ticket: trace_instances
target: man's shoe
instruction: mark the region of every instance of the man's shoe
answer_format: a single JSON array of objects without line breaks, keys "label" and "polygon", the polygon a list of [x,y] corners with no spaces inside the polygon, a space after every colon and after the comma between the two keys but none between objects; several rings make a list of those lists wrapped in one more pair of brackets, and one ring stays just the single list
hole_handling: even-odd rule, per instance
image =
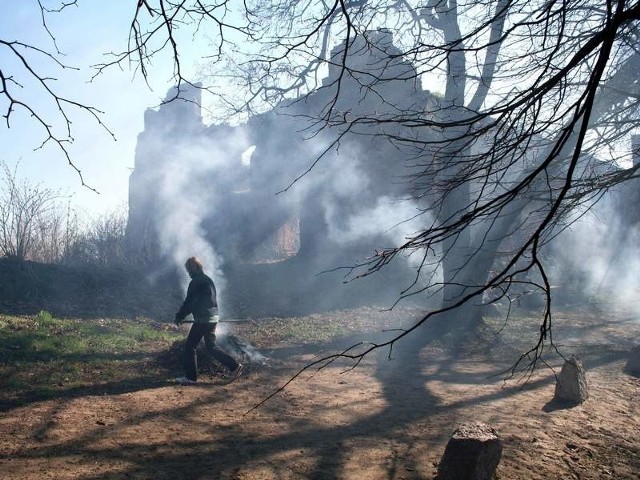
[{"label": "man's shoe", "polygon": [[188,385],[197,384],[197,381],[192,380],[186,377],[179,377],[175,379],[175,381],[176,383],[182,385]]},{"label": "man's shoe", "polygon": [[238,365],[235,370],[232,371],[230,376],[232,381],[236,380],[242,373],[243,369],[243,365],[242,363],[238,363]]}]

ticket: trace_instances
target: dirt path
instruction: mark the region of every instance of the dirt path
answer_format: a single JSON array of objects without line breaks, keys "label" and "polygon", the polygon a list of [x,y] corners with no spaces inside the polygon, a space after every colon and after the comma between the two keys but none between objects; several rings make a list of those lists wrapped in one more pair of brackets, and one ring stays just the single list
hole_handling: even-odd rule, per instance
[{"label": "dirt path", "polygon": [[625,354],[640,332],[635,324],[611,323],[594,331],[590,341],[580,345],[593,353],[584,358],[591,398],[578,407],[559,409],[552,406],[554,379],[551,370],[539,370],[526,386],[492,377],[505,356],[471,351],[452,359],[446,349],[429,349],[423,353],[424,364],[419,371],[400,370],[408,375],[398,375],[397,366],[379,356],[368,357],[357,369],[345,372],[345,364],[334,364],[318,372],[308,372],[257,410],[246,413],[313,358],[313,351],[301,349],[284,357],[274,354],[266,365],[250,365],[246,374],[234,383],[226,384],[217,376],[208,376],[198,386],[182,387],[166,384],[122,394],[53,399],[0,412],[0,479],[346,479],[432,479],[452,429],[464,421],[483,421],[496,428],[505,445],[498,473],[499,479],[640,479],[640,380],[623,373]]}]

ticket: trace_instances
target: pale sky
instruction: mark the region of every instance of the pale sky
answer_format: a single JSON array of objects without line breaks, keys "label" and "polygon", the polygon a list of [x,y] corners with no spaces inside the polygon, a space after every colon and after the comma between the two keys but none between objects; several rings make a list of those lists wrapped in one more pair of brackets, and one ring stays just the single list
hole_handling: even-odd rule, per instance
[{"label": "pale sky", "polygon": [[[134,163],[136,137],[143,129],[143,116],[147,108],[157,106],[172,85],[172,64],[169,57],[157,58],[149,72],[149,87],[140,74],[125,65],[123,70],[113,68],[90,83],[94,70],[90,67],[105,60],[104,53],[121,51],[127,47],[129,29],[136,2],[113,1],[101,2],[84,0],[78,5],[48,17],[49,28],[54,35],[59,49],[64,55],[59,60],[80,70],[61,70],[43,56],[32,64],[41,75],[55,77],[56,81],[51,84],[60,95],[95,107],[104,112],[101,118],[115,136],[116,141],[89,115],[76,109],[70,109],[74,142],[69,148],[72,160],[82,172],[86,183],[97,190],[99,195],[81,186],[79,178],[57,146],[52,143],[36,151],[46,137],[44,130],[23,111],[17,110],[12,114],[9,129],[3,117],[0,126],[0,160],[12,167],[19,161],[18,176],[28,178],[30,182],[72,194],[72,205],[95,216],[127,203],[128,178]],[[18,40],[54,53],[55,47],[43,28],[37,0],[0,0],[3,14],[0,18],[0,39],[7,41]],[[200,39],[196,44],[189,35],[181,44],[183,76],[194,78],[198,61],[206,52],[206,41]],[[6,48],[0,45],[0,66],[5,76],[14,75],[23,86],[21,95],[28,95],[30,91],[28,81],[19,78]],[[42,97],[31,97],[29,104],[39,108],[48,108]],[[0,112],[6,115],[7,103],[0,96]],[[42,2],[57,7],[60,2]]]},{"label": "pale sky", "polygon": [[[68,148],[73,162],[82,172],[86,183],[97,190],[99,194],[81,186],[79,178],[58,147],[51,143],[36,151],[46,137],[44,130],[22,110],[18,109],[11,116],[10,129],[2,117],[0,123],[0,161],[12,166],[20,162],[18,175],[50,188],[72,194],[72,205],[93,215],[103,213],[126,204],[128,195],[128,178],[133,167],[137,135],[143,130],[144,113],[147,108],[156,107],[173,84],[173,66],[170,52],[156,58],[150,67],[147,85],[141,75],[127,65],[122,69],[112,68],[91,82],[95,70],[91,66],[105,61],[105,53],[123,51],[127,46],[130,25],[135,9],[135,1],[112,1],[78,0],[78,5],[68,7],[61,13],[48,15],[48,26],[56,38],[57,46],[64,55],[59,60],[79,70],[62,70],[49,59],[30,57],[31,64],[43,76],[51,76],[57,79],[52,85],[60,95],[95,107],[104,112],[101,118],[115,136],[116,141],[86,113],[70,108],[74,141]],[[54,53],[55,46],[43,27],[37,0],[0,0],[0,40],[9,41],[18,40]],[[201,36],[194,39],[186,27],[179,35],[182,73],[187,78],[197,81],[196,72],[208,52],[209,42]],[[23,85],[21,95],[29,96],[35,89],[15,70],[15,60],[9,57],[7,48],[0,44],[0,68],[5,76],[12,75]],[[46,99],[31,96],[28,100],[30,105],[37,108],[46,108]],[[0,95],[0,115],[6,115],[7,101]],[[438,82],[422,81],[426,88],[436,91]],[[41,0],[50,7],[59,7],[61,0]],[[55,108],[43,111],[46,119],[54,119]]]}]

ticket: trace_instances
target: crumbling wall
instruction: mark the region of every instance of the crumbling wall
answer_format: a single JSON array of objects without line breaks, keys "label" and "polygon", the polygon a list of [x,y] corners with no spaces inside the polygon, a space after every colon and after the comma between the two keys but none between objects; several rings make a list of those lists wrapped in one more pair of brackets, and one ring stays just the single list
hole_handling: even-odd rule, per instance
[{"label": "crumbling wall", "polygon": [[[404,164],[415,151],[389,142],[389,135],[398,136],[400,128],[387,123],[355,125],[346,136],[341,125],[317,129],[316,120],[339,90],[340,96],[334,106],[336,114],[347,111],[362,118],[386,119],[421,112],[436,105],[436,98],[421,89],[415,69],[400,56],[389,31],[377,30],[356,38],[349,48],[348,66],[353,67],[353,76],[338,76],[345,43],[332,50],[332,64],[321,88],[306,97],[283,103],[268,112],[250,118],[246,124],[234,127],[223,125],[204,126],[200,111],[200,91],[186,86],[176,99],[145,113],[145,129],[138,137],[134,169],[130,179],[129,219],[127,234],[134,249],[157,259],[166,254],[157,240],[166,225],[159,220],[173,206],[157,193],[161,185],[171,180],[171,171],[193,144],[211,145],[201,149],[205,157],[224,144],[225,168],[195,172],[190,190],[215,192],[215,201],[202,215],[200,227],[220,259],[227,289],[227,312],[252,313],[251,305],[260,304],[261,313],[281,314],[313,304],[315,309],[349,306],[359,302],[392,301],[401,288],[403,267],[357,285],[343,286],[343,278],[318,276],[319,272],[346,265],[370,255],[375,249],[389,246],[389,240],[376,233],[369,233],[350,242],[342,242],[336,233],[349,228],[353,218],[375,209],[381,198],[392,199],[407,197]],[[340,147],[327,153],[310,174],[294,182],[338,136]],[[340,181],[348,174],[357,176],[358,184],[341,192]],[[377,287],[398,284],[388,299]],[[243,153],[250,147],[255,147],[249,164],[242,164]],[[273,295],[263,295],[266,283],[270,285]],[[203,158],[203,165],[216,162],[216,158]],[[241,138],[236,142],[227,142],[232,135]]]}]

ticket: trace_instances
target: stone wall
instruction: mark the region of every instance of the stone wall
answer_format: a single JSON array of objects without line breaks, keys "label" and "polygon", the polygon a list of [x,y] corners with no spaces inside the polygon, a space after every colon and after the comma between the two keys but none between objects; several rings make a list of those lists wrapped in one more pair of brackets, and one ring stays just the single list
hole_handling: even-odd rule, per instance
[{"label": "stone wall", "polygon": [[[224,276],[228,314],[248,315],[256,312],[274,314],[348,306],[360,303],[385,303],[398,297],[406,270],[404,265],[358,285],[344,286],[342,275],[319,278],[318,272],[348,265],[390,245],[389,239],[373,231],[347,243],[335,233],[352,229],[353,219],[375,209],[381,199],[390,202],[408,196],[405,163],[416,155],[415,146],[389,142],[389,136],[402,133],[396,125],[371,123],[371,119],[389,119],[424,111],[438,103],[435,97],[420,87],[414,67],[399,56],[388,30],[369,32],[352,43],[347,63],[356,73],[339,78],[345,43],[334,49],[328,75],[318,90],[294,101],[285,102],[239,126],[204,125],[200,110],[200,90],[185,85],[175,100],[145,112],[145,129],[138,137],[134,169],[130,179],[129,218],[127,233],[130,243],[140,254],[160,262],[172,256],[164,236],[194,219],[200,235],[212,246],[220,261],[220,275]],[[335,116],[345,113],[368,121],[356,122],[346,136],[342,124],[317,129],[317,120],[338,90],[340,100],[334,104]],[[290,185],[316,160],[324,148],[340,136],[339,146],[326,154],[310,173]],[[242,160],[247,148],[255,147],[249,163]],[[390,277],[398,285],[382,294],[382,286],[388,287]],[[264,295],[265,282],[278,293]],[[340,185],[352,176],[356,181]]]}]

